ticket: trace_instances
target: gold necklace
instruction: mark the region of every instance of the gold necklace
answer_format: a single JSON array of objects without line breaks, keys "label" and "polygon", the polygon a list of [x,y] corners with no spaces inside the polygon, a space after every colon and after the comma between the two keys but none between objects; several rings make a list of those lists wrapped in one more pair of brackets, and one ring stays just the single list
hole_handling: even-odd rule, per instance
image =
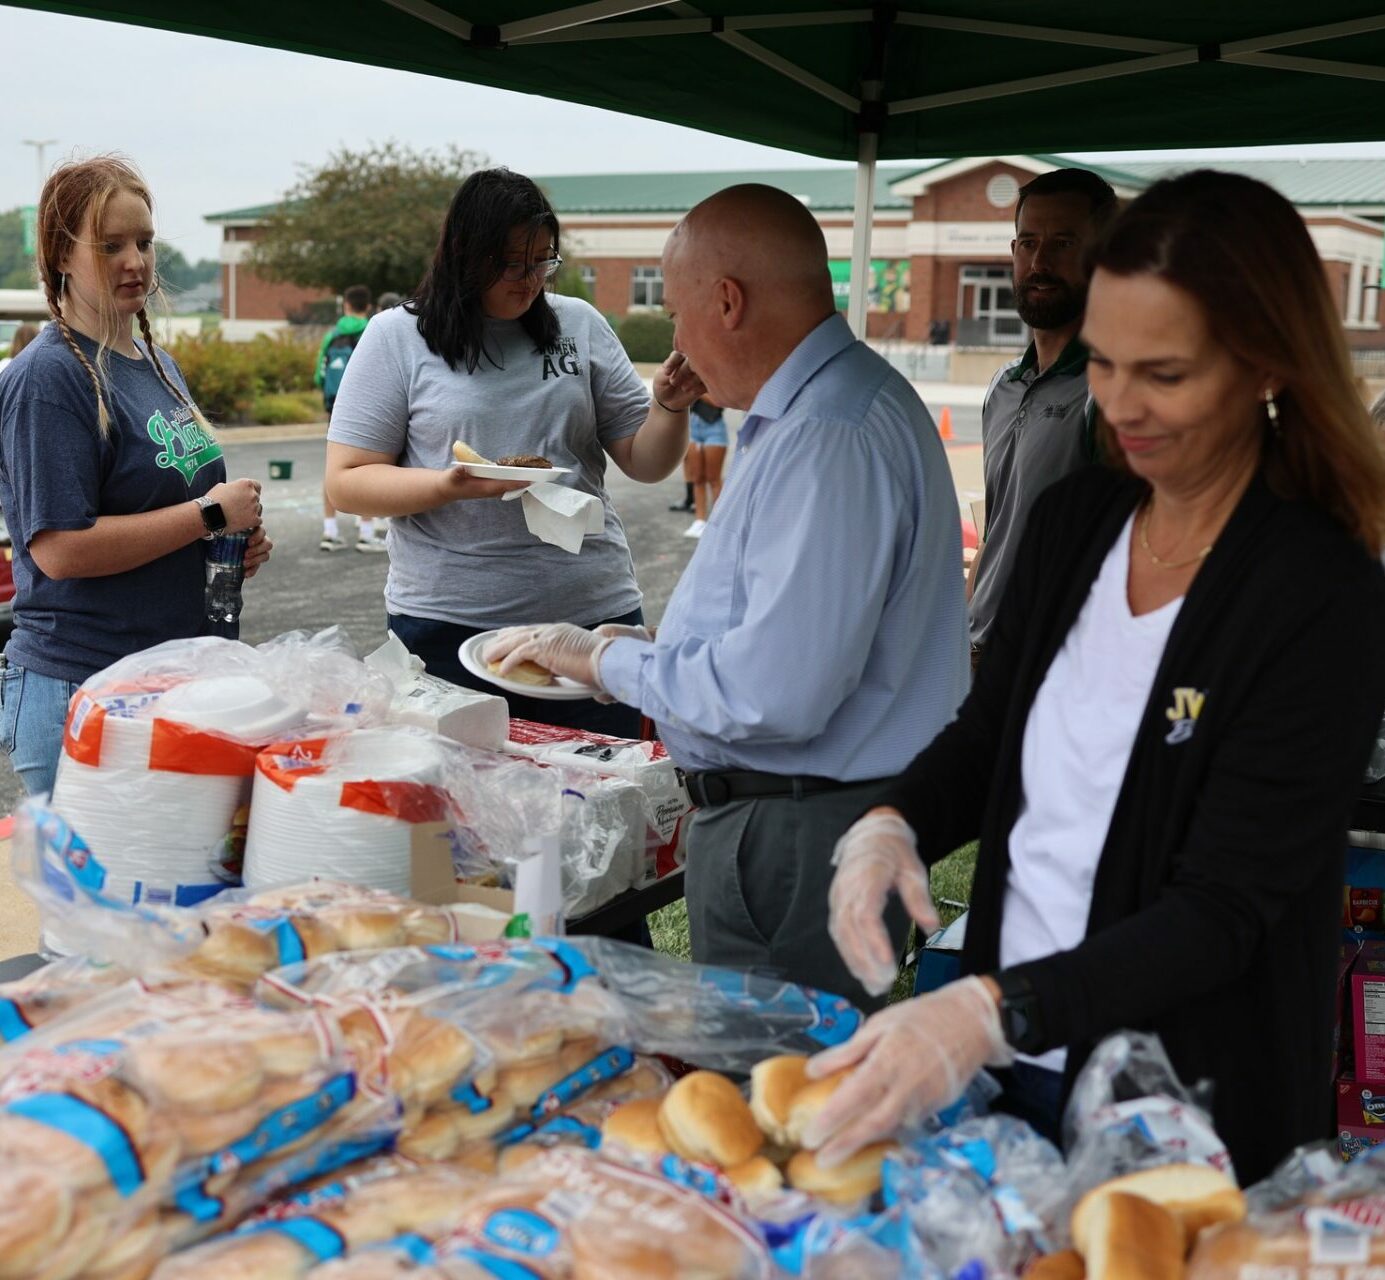
[{"label": "gold necklace", "polygon": [[1185,568],[1198,563],[1210,553],[1214,544],[1210,543],[1189,559],[1174,562],[1161,559],[1151,548],[1148,538],[1148,528],[1152,511],[1152,503],[1145,506],[1139,525],[1139,539],[1141,547],[1155,566],[1169,571]]}]

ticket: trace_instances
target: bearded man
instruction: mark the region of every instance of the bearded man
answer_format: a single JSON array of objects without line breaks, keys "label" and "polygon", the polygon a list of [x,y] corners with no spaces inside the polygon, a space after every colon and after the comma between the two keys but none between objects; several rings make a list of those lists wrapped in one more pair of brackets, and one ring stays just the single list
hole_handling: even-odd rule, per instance
[{"label": "bearded man", "polygon": [[983,403],[983,458],[986,506],[984,541],[971,569],[969,618],[972,660],[975,667],[1003,594],[1031,508],[1041,491],[1094,457],[1094,421],[1086,379],[1087,352],[1078,339],[1087,295],[1086,251],[1118,209],[1112,186],[1093,172],[1063,167],[1039,176],[1020,189],[1011,252],[1016,311],[1033,332],[1024,355],[997,371]]}]

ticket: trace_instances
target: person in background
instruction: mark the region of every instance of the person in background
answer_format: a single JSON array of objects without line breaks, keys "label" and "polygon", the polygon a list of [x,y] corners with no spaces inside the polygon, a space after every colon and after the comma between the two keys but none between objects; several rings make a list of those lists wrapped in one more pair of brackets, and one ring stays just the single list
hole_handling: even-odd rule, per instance
[{"label": "person in background", "polygon": [[[675,470],[687,448],[687,408],[704,389],[675,353],[654,373],[652,398],[606,320],[589,303],[545,289],[561,264],[559,221],[537,184],[502,167],[475,172],[459,187],[444,221],[432,266],[414,298],[372,319],[347,370],[329,431],[326,484],[337,506],[391,519],[391,566],[385,595],[389,627],[434,675],[493,694],[496,686],[464,669],[459,646],[486,630],[557,615],[582,625],[643,623],[642,601],[623,527],[603,486],[608,460],[637,482],[658,483]],[[585,537],[577,555],[539,540],[527,527],[521,501],[485,501],[524,484],[479,478],[452,464],[457,440],[487,458],[534,454],[565,470],[551,481],[599,498],[605,515],[600,532]],[[542,700],[505,692],[512,716],[633,738],[640,737],[639,712],[590,700]]]},{"label": "person in background", "polygon": [[970,572],[969,624],[974,667],[989,634],[1034,502],[1047,486],[1095,458],[1092,410],[1088,393],[1086,350],[1079,338],[1087,289],[1086,250],[1117,210],[1116,194],[1105,180],[1087,170],[1063,167],[1038,176],[1019,190],[1015,234],[1011,244],[1015,306],[1033,336],[1023,355],[997,372],[986,393],[982,412],[985,530]]},{"label": "person in background", "polygon": [[1294,1146],[1328,1137],[1330,1062],[1346,833],[1385,696],[1385,577],[1379,559],[1385,531],[1385,457],[1351,377],[1348,349],[1319,258],[1299,212],[1268,186],[1239,175],[1198,171],[1155,184],[1130,205],[1097,246],[1082,335],[1108,466],[1087,468],[1055,485],[1036,503],[969,697],[954,721],[841,840],[832,890],[832,933],[851,970],[878,991],[896,972],[879,912],[892,890],[924,900],[929,864],[980,837],[961,981],[875,1015],[847,1045],[813,1060],[810,1074],[854,1067],[809,1136],[825,1164],[952,1100],[981,1066],[997,1066],[1006,1108],[1056,1140],[1071,1083],[1099,1039],[1123,1027],[1157,1033],[1181,1080],[1213,1082],[1212,1117],[1243,1185],[1260,1181]]},{"label": "person in background", "polygon": [[705,399],[699,399],[691,407],[689,449],[684,461],[684,475],[693,487],[695,519],[683,536],[701,538],[712,509],[721,493],[724,464],[729,441],[728,430],[723,410]]},{"label": "person in background", "polygon": [[30,323],[23,323],[15,330],[8,353],[0,361],[0,371],[5,368],[22,352],[24,348],[38,336],[40,329],[38,325]]},{"label": "person in background", "polygon": [[79,683],[124,656],[163,642],[204,633],[205,541],[221,531],[255,530],[246,551],[247,578],[265,564],[272,547],[262,525],[258,483],[246,477],[228,482],[222,451],[172,358],[154,344],[146,307],[158,291],[151,194],[137,170],[118,156],[103,156],[58,167],[42,188],[37,213],[37,268],[52,319],[0,378],[0,499],[14,544],[15,629],[0,661],[0,734],[15,772],[30,795],[52,791],[68,704]]},{"label": "person in background", "polygon": [[383,312],[400,305],[403,299],[401,294],[391,291],[381,292],[376,299],[376,313]]},{"label": "person in background", "polygon": [[[853,334],[835,306],[823,233],[810,212],[786,192],[758,184],[730,187],[696,206],[675,228],[664,251],[665,305],[675,324],[675,348],[686,355],[712,403],[746,410],[735,467],[652,640],[646,631],[554,625],[503,632],[486,651],[504,669],[526,659],[599,689],[652,717],[698,808],[689,839],[685,888],[694,961],[758,969],[874,1006],[880,1004],[839,960],[827,931],[832,848],[852,818],[886,791],[894,774],[954,716],[968,682],[958,503],[942,443],[927,411],[907,381]],[[898,957],[908,918],[892,908],[889,943]]]},{"label": "person in background", "polygon": [[[315,373],[315,384],[321,388],[330,426],[335,401],[348,363],[368,323],[370,315],[370,292],[365,285],[352,285],[343,292],[343,314],[324,337],[320,346]],[[340,533],[337,513],[323,483],[323,530],[318,549],[329,553],[344,549],[346,543]],[[363,554],[382,553],[387,550],[385,540],[376,537],[373,519],[361,517],[355,549]]]}]

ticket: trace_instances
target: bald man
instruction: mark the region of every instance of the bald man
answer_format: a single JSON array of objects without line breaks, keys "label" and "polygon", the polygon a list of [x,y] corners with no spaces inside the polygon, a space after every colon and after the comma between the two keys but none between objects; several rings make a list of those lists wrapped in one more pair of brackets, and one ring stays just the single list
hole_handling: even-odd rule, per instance
[{"label": "bald man", "polygon": [[[746,185],[727,189],[694,208],[672,233],[664,253],[665,306],[675,321],[675,344],[715,404],[747,409],[730,477],[656,635],[599,634],[564,625],[503,632],[486,654],[511,666],[527,659],[591,685],[653,717],[699,808],[689,838],[686,889],[694,960],[765,971],[877,1006],[840,959],[827,931],[831,857],[837,839],[952,717],[967,688],[968,664],[958,508],[946,459],[931,417],[907,382],[853,335],[835,307],[822,232],[801,203],[773,187]],[[902,948],[908,920],[897,903],[887,919],[896,948]]]}]

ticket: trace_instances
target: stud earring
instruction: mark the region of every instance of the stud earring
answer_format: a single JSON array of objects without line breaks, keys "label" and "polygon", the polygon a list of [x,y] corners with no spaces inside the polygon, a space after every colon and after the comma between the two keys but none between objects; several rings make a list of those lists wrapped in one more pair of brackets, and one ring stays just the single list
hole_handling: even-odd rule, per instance
[{"label": "stud earring", "polygon": [[1265,405],[1268,419],[1271,430],[1277,435],[1281,433],[1279,410],[1271,388],[1266,388],[1264,395]]}]

